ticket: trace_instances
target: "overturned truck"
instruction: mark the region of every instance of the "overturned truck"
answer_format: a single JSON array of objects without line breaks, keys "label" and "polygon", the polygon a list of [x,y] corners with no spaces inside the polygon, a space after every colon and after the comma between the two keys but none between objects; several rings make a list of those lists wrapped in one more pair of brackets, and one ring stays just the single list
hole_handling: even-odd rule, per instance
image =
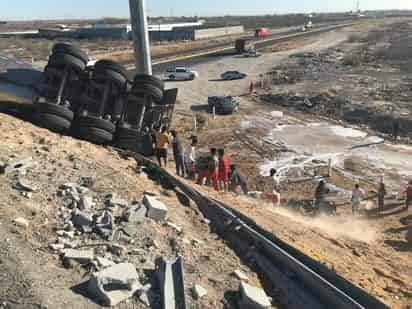
[{"label": "overturned truck", "polygon": [[89,56],[74,45],[59,43],[54,46],[41,80],[36,87],[38,96],[34,103],[35,109],[33,119],[38,125],[59,133],[70,133],[80,138],[94,143],[106,145],[112,144],[124,149],[131,150],[144,154],[142,140],[146,132],[154,127],[165,126],[170,128],[177,95],[177,89],[165,89],[163,81],[154,76],[146,75],[136,75],[131,79],[128,73],[122,65],[110,60],[102,60],[90,65]]}]

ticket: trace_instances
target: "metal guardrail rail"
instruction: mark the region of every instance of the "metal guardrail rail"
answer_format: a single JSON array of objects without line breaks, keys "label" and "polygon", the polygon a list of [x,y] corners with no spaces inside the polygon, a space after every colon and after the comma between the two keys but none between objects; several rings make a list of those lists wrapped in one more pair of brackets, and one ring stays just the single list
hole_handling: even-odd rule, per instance
[{"label": "metal guardrail rail", "polygon": [[158,175],[177,187],[194,201],[206,217],[210,219],[215,232],[222,236],[232,248],[242,256],[247,255],[254,258],[254,265],[258,268],[261,275],[276,289],[280,290],[285,297],[289,308],[362,308],[385,309],[389,307],[371,295],[305,254],[284,242],[271,233],[261,228],[251,219],[219,201],[206,197],[192,187],[182,182],[165,170],[160,168],[153,162],[137,154],[130,153],[126,154],[133,156],[136,160],[157,171]]}]

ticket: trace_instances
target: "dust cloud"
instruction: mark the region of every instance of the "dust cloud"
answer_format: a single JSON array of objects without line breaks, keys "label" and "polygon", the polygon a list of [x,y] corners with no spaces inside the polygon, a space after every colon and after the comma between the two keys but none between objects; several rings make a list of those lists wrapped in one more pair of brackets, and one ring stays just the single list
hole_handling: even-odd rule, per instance
[{"label": "dust cloud", "polygon": [[375,229],[366,222],[351,216],[332,216],[322,215],[314,218],[302,215],[280,207],[273,208],[273,206],[269,209],[275,213],[283,216],[308,227],[315,228],[327,233],[331,237],[337,238],[340,237],[346,237],[355,240],[367,243],[372,243],[377,239],[378,233]]}]

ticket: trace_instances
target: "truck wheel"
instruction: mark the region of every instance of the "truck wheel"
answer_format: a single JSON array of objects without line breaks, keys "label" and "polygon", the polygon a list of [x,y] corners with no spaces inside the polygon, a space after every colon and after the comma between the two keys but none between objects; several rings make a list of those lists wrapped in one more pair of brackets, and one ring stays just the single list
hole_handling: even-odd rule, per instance
[{"label": "truck wheel", "polygon": [[47,103],[37,103],[34,105],[37,113],[40,114],[50,114],[58,116],[69,121],[70,122],[73,120],[74,116],[73,112],[67,108],[60,105]]},{"label": "truck wheel", "polygon": [[170,74],[169,79],[173,81],[176,80],[176,79],[175,75],[171,75]]},{"label": "truck wheel", "polygon": [[80,128],[89,128],[91,127],[107,131],[107,132],[112,134],[114,133],[116,129],[115,124],[114,124],[110,121],[94,117],[88,116],[79,116],[75,121],[75,126]]},{"label": "truck wheel", "polygon": [[71,126],[71,121],[68,120],[64,118],[54,114],[44,113],[37,113],[34,117],[35,122],[40,126],[48,129],[54,132],[60,133],[68,130]]},{"label": "truck wheel", "polygon": [[79,48],[71,44],[65,43],[58,43],[53,46],[52,53],[55,54],[63,53],[72,55],[80,59],[84,62],[87,63],[89,58],[88,55]]},{"label": "truck wheel", "polygon": [[63,69],[64,66],[69,66],[78,71],[83,72],[86,67],[86,62],[79,58],[70,54],[62,53],[56,53],[52,55],[51,55],[49,59],[48,66],[57,68],[58,69]]},{"label": "truck wheel", "polygon": [[159,103],[162,99],[164,94],[162,89],[160,89],[152,84],[144,83],[137,83],[139,84],[134,84],[132,90],[131,89],[132,94],[139,95],[146,95],[144,94],[151,96],[155,101]]},{"label": "truck wheel", "polygon": [[91,127],[78,127],[76,130],[76,135],[80,138],[89,141],[93,143],[106,145],[111,143],[113,139],[113,134],[105,130],[99,128]]},{"label": "truck wheel", "polygon": [[160,89],[164,90],[164,88],[165,86],[163,81],[158,78],[154,76],[147,75],[141,74],[139,74],[134,77],[134,83],[139,83],[141,82],[146,83],[150,83],[159,88]]}]

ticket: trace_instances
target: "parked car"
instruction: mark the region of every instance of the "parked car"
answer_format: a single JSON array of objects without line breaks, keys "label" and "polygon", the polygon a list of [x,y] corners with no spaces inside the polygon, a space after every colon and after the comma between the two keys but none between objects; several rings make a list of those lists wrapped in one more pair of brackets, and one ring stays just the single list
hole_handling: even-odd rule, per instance
[{"label": "parked car", "polygon": [[193,80],[198,77],[198,73],[197,72],[185,67],[178,67],[174,68],[168,68],[164,74],[164,79],[171,80]]},{"label": "parked car", "polygon": [[212,96],[208,98],[208,102],[209,108],[212,113],[214,107],[216,114],[223,115],[228,115],[232,114],[237,111],[240,104],[240,102],[239,98],[230,96]]},{"label": "parked car", "polygon": [[228,71],[220,75],[223,80],[231,80],[242,79],[248,76],[247,75],[247,74],[239,72],[240,71]]}]

